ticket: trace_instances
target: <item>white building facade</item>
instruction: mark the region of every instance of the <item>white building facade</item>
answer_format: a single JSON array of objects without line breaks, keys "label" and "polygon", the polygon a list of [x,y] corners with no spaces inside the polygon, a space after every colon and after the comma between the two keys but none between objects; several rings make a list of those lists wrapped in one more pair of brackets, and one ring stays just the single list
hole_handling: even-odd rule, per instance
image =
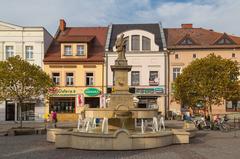
[{"label": "white building facade", "polygon": [[[52,41],[52,36],[48,33],[46,29],[42,27],[24,27],[15,25],[0,21],[0,59],[1,61],[5,60],[9,57],[19,55],[20,57],[33,64],[35,64],[43,68],[43,60],[45,53]],[[23,120],[36,120],[42,121],[44,113],[44,104],[42,100],[41,100],[30,103],[25,103],[22,109]],[[19,115],[18,108],[17,104],[11,101],[0,101],[0,121],[16,121],[19,119]]]},{"label": "white building facade", "polygon": [[130,88],[130,92],[134,94],[139,100],[138,107],[143,108],[147,108],[158,107],[161,112],[165,115],[166,107],[166,91],[167,76],[166,61],[167,56],[164,51],[166,47],[165,39],[161,25],[157,23],[155,24],[114,24],[109,26],[109,28],[105,51],[106,71],[105,70],[106,80],[107,92],[110,93],[113,87],[114,83],[114,76],[110,66],[113,65],[117,57],[115,46],[115,42],[118,36],[124,33],[124,38],[126,38],[126,59],[128,60],[128,64],[132,66],[132,68],[128,75],[128,83]]}]

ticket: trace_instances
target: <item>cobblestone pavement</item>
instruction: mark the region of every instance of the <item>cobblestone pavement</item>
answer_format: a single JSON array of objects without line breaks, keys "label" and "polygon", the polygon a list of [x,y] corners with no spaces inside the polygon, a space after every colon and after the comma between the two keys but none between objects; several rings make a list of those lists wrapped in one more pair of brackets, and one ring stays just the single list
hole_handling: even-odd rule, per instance
[{"label": "cobblestone pavement", "polygon": [[157,159],[210,159],[234,159],[239,158],[240,136],[240,131],[236,132],[237,137],[234,137],[235,135],[233,131],[228,133],[222,133],[218,131],[199,131],[196,137],[192,139],[190,144],[176,145],[169,146],[161,148],[147,150],[125,151],[89,151],[69,149],[55,149],[54,144],[46,142],[46,135],[13,136],[0,136],[0,158],[3,159],[56,159],[78,159],[76,158],[85,159],[92,159],[96,158],[107,159]]}]

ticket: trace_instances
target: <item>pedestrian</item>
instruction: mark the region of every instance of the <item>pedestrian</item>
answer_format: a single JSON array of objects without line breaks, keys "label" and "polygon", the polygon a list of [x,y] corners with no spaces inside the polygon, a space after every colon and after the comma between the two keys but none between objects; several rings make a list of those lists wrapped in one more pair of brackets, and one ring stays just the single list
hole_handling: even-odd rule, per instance
[{"label": "pedestrian", "polygon": [[57,126],[57,112],[54,110],[51,115],[52,115],[52,122],[54,126],[55,129]]}]

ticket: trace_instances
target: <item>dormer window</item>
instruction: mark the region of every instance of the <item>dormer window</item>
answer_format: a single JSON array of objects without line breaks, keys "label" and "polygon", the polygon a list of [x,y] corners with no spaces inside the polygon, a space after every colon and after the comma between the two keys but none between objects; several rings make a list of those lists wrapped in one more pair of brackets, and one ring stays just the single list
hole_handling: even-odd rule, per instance
[{"label": "dormer window", "polygon": [[65,45],[64,48],[64,55],[67,56],[72,56],[72,46],[70,45]]},{"label": "dormer window", "polygon": [[140,36],[138,35],[132,35],[132,51],[139,51],[140,49]]},{"label": "dormer window", "polygon": [[142,38],[142,49],[143,51],[150,50],[150,39],[144,36]]},{"label": "dormer window", "polygon": [[84,55],[84,45],[77,45],[77,54],[75,55],[80,56]]},{"label": "dormer window", "polygon": [[222,45],[227,44],[231,44],[233,43],[229,40],[225,38],[224,38],[220,40],[219,40],[217,44]]},{"label": "dormer window", "polygon": [[185,39],[179,44],[184,45],[192,45],[193,43],[193,41],[191,39],[187,38]]}]

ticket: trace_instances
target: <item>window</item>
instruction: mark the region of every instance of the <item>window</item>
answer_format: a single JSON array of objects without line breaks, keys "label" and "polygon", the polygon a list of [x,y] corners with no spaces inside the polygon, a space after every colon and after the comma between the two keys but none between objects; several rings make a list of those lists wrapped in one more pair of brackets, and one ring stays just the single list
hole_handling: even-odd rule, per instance
[{"label": "window", "polygon": [[181,69],[182,68],[173,68],[173,80],[175,80],[176,79],[179,74],[180,76],[181,71],[180,73]]},{"label": "window", "polygon": [[72,47],[69,45],[65,45],[64,48],[64,55],[67,56],[72,56]]},{"label": "window", "polygon": [[77,45],[77,56],[81,56],[84,55],[84,45]]},{"label": "window", "polygon": [[179,59],[179,55],[177,54],[175,54],[175,59]]},{"label": "window", "polygon": [[13,46],[6,46],[6,51],[5,49],[6,53],[6,59],[14,56],[14,50]]},{"label": "window", "polygon": [[191,39],[188,38],[184,39],[181,43],[181,45],[192,45],[193,43]]},{"label": "window", "polygon": [[59,113],[74,113],[75,111],[75,98],[71,97],[63,98],[53,97],[55,98],[50,98],[49,102],[50,104],[50,110],[49,110],[50,112],[54,110]]},{"label": "window", "polygon": [[233,42],[226,38],[224,38],[220,39],[217,43],[217,44],[221,45],[228,44],[226,45],[230,44],[233,44]]},{"label": "window", "polygon": [[232,53],[232,58],[235,58],[236,57],[235,53]]},{"label": "window", "polygon": [[86,86],[93,86],[94,84],[94,78],[93,73],[86,73]]},{"label": "window", "polygon": [[55,84],[58,85],[60,84],[60,73],[52,73],[52,79]]},{"label": "window", "polygon": [[25,58],[28,59],[33,59],[33,46],[26,46],[25,49]]},{"label": "window", "polygon": [[197,56],[196,54],[193,54],[193,57],[194,59],[198,57]]},{"label": "window", "polygon": [[159,85],[158,72],[159,71],[150,71],[149,76],[149,85],[151,86],[155,86]]},{"label": "window", "polygon": [[240,101],[227,101],[226,103],[226,107],[227,111],[239,111],[240,109]]},{"label": "window", "polygon": [[150,50],[150,39],[144,36],[142,38],[142,50]]},{"label": "window", "polygon": [[74,78],[73,73],[66,73],[66,85],[69,86],[73,86],[74,84]]},{"label": "window", "polygon": [[125,39],[125,50],[128,51],[129,51],[129,37],[127,37],[123,38]]},{"label": "window", "polygon": [[140,50],[140,36],[138,35],[133,35],[132,38],[132,51],[136,50]]},{"label": "window", "polygon": [[131,74],[131,84],[132,86],[136,86],[140,85],[140,72],[138,71],[132,71]]}]

